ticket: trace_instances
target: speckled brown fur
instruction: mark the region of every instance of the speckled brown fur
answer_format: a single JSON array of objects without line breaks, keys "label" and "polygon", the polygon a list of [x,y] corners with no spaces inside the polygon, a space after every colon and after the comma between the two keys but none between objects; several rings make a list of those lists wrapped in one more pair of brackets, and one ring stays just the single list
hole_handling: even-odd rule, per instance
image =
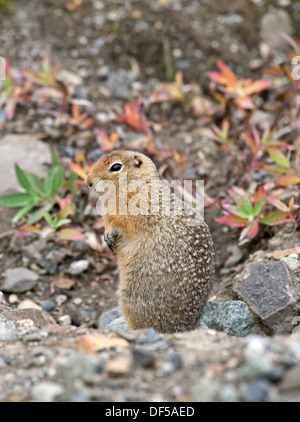
[{"label": "speckled brown fur", "polygon": [[[180,213],[172,212],[168,215],[160,211],[155,215],[120,215],[118,204],[115,215],[104,215],[105,239],[116,252],[120,279],[118,292],[119,304],[131,329],[149,328],[168,333],[192,330],[198,326],[201,312],[212,286],[214,278],[214,253],[212,240],[207,225],[191,206],[185,204],[184,210]],[[119,182],[119,173],[126,172],[128,183],[133,180],[142,180],[149,184],[155,180],[161,189],[160,200],[171,192],[161,180],[154,164],[149,158],[139,152],[127,151],[115,151],[101,156],[88,176],[87,183],[96,187],[108,180],[113,181],[116,187],[117,203],[120,195]],[[171,211],[182,210],[182,201],[171,193]],[[114,163],[122,163],[122,170],[114,174],[109,170]],[[150,210],[150,195],[145,194],[141,201],[146,201]],[[134,193],[127,193],[127,202],[133,197]],[[198,224],[190,223],[197,218]]]}]

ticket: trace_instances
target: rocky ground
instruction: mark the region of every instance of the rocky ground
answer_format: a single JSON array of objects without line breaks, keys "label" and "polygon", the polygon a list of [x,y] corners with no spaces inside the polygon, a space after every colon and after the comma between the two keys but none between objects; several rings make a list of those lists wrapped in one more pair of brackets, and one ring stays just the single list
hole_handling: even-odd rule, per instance
[{"label": "rocky ground", "polygon": [[[299,228],[288,225],[264,231],[258,239],[243,245],[238,245],[238,229],[231,230],[214,222],[216,211],[208,208],[205,216],[214,237],[217,259],[215,285],[204,311],[198,330],[189,333],[163,335],[152,330],[130,331],[116,304],[117,273],[113,254],[106,248],[101,225],[94,226],[97,217],[87,191],[83,188],[77,204],[76,223],[81,227],[89,241],[58,242],[52,237],[45,238],[33,233],[24,236],[10,223],[15,210],[0,208],[0,332],[0,401],[65,401],[138,402],[249,401],[300,401],[300,339],[297,327],[299,314],[300,248]],[[187,81],[196,80],[202,83],[203,93],[207,91],[204,73],[219,56],[242,74],[260,65],[273,48],[281,47],[281,30],[299,36],[300,9],[294,1],[226,1],[222,2],[140,1],[129,3],[94,0],[76,8],[76,2],[28,1],[25,5],[15,1],[15,10],[7,16],[2,11],[0,33],[1,55],[9,58],[12,67],[31,69],[49,51],[54,62],[60,61],[62,81],[73,86],[77,97],[94,104],[94,117],[102,129],[111,129],[111,114],[137,93],[147,94],[176,67]],[[3,125],[0,143],[0,194],[19,189],[14,172],[14,161],[43,178],[55,152],[65,164],[77,151],[84,151],[88,158],[96,158],[100,147],[92,131],[88,130],[66,136],[54,126],[55,115],[50,105],[48,110],[20,108],[15,119]],[[196,163],[198,173],[208,180],[207,193],[212,196],[230,186],[230,176],[224,174],[223,155],[213,142],[207,140],[204,117],[195,122],[180,103],[170,102],[164,105],[154,104],[147,108],[147,116],[153,123],[155,135],[151,141],[157,147],[171,146],[181,151],[190,148],[189,164],[185,171],[187,177]],[[148,140],[118,126],[122,146],[141,149]],[[268,27],[276,19],[278,32]]]}]

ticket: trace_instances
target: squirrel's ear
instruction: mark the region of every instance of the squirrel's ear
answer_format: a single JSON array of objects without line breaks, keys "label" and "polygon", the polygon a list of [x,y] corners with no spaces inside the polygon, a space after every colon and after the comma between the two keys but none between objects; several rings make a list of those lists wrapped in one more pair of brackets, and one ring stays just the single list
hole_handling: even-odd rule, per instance
[{"label": "squirrel's ear", "polygon": [[142,163],[142,161],[139,157],[135,156],[134,161],[134,167],[139,168],[141,167]]}]

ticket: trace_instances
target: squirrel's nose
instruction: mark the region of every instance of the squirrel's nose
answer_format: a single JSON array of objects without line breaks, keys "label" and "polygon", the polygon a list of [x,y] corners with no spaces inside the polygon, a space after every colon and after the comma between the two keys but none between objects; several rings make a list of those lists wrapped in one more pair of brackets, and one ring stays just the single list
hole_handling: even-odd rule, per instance
[{"label": "squirrel's nose", "polygon": [[86,181],[86,183],[89,187],[90,189],[93,185],[93,181],[92,181],[87,178]]}]

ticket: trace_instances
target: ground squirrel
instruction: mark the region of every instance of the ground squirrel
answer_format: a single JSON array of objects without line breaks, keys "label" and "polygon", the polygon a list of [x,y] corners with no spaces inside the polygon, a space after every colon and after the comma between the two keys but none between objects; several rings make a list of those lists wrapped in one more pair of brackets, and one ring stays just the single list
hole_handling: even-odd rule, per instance
[{"label": "ground squirrel", "polygon": [[[100,212],[103,216],[105,227],[104,237],[110,248],[116,252],[120,280],[118,292],[119,304],[131,329],[152,328],[159,332],[168,333],[192,330],[198,327],[201,312],[212,286],[214,275],[214,254],[213,245],[208,227],[193,207],[185,203],[179,198],[163,183],[153,162],[146,156],[138,152],[117,150],[102,155],[96,163],[87,178],[86,183],[99,194]],[[169,197],[169,208],[165,209]],[[132,183],[134,188],[128,189]]]}]

